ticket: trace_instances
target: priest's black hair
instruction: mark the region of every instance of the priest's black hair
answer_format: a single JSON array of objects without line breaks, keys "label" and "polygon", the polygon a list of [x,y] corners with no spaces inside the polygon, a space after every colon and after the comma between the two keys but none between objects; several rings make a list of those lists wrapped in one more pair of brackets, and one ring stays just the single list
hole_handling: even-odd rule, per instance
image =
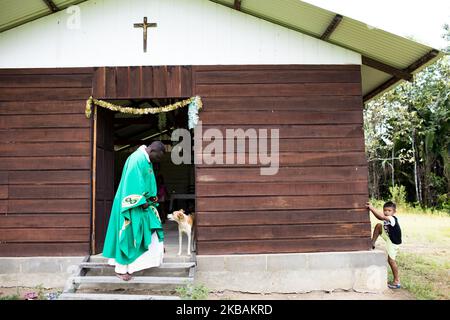
[{"label": "priest's black hair", "polygon": [[161,151],[165,152],[166,150],[166,148],[164,144],[160,141],[155,141],[153,142],[148,146],[151,148],[151,149],[157,151]]}]

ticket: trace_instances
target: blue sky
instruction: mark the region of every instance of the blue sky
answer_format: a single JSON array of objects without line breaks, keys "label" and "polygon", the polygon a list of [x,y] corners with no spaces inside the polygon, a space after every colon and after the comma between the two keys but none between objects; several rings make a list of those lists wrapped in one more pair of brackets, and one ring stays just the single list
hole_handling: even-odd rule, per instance
[{"label": "blue sky", "polygon": [[315,5],[341,14],[366,23],[372,26],[403,36],[412,36],[418,41],[424,44],[440,49],[446,46],[445,42],[441,37],[443,31],[442,26],[446,23],[450,24],[450,0],[341,0],[302,0]]}]

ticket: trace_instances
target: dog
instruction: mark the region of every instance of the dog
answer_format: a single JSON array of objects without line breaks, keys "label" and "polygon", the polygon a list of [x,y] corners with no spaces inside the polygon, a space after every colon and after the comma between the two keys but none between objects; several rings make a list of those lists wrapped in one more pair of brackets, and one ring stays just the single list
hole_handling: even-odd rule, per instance
[{"label": "dog", "polygon": [[179,248],[178,255],[181,255],[182,249],[182,237],[183,233],[187,234],[188,240],[187,254],[191,256],[191,248],[192,238],[194,234],[194,228],[193,228],[195,216],[194,212],[186,216],[184,209],[181,209],[172,213],[173,214],[168,214],[167,217],[170,221],[174,221],[178,223],[179,239]]}]

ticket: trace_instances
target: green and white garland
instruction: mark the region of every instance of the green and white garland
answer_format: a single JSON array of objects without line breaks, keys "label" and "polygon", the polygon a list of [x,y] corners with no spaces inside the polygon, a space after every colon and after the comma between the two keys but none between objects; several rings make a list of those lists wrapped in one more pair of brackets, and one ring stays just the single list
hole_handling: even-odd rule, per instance
[{"label": "green and white garland", "polygon": [[[138,108],[124,107],[117,105],[101,100],[95,99],[91,96],[86,102],[86,106],[85,113],[87,118],[90,118],[92,111],[94,106],[105,108],[113,111],[117,111],[122,113],[142,115],[147,114],[158,114],[169,112],[188,105],[188,128],[191,129],[195,128],[197,124],[199,119],[198,112],[203,107],[201,98],[198,96],[192,97],[188,99],[176,102],[176,103],[161,107],[145,108]],[[165,115],[159,117],[159,126],[164,125],[163,127],[165,127],[166,118]]]}]

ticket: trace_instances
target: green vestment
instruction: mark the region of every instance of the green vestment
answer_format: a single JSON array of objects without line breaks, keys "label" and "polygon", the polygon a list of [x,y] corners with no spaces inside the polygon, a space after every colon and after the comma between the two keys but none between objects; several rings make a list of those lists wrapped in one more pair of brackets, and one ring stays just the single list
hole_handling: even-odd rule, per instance
[{"label": "green vestment", "polygon": [[[142,149],[138,149],[128,157],[124,166],[120,183],[115,196],[103,249],[103,256],[115,259],[118,264],[127,265],[134,261],[147,250],[151,242],[152,232],[156,232],[160,243],[164,240],[164,235],[160,219],[154,211],[156,211],[156,204],[146,200],[157,195],[157,187],[153,167],[151,163]],[[150,205],[147,209],[143,209],[142,207],[147,201]]]}]

